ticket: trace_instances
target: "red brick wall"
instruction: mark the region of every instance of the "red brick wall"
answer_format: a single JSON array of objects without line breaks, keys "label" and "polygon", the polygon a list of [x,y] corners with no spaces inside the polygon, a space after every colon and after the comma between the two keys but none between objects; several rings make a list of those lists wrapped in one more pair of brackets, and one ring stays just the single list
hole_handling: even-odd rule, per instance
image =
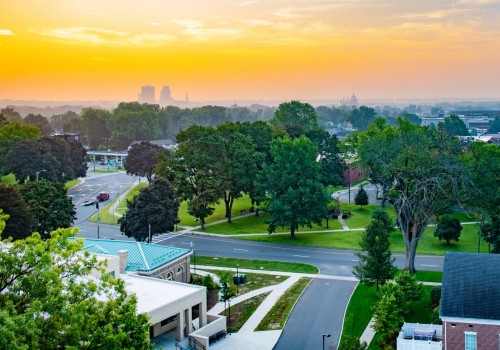
[{"label": "red brick wall", "polygon": [[[495,350],[499,349],[499,343],[500,325],[488,325],[469,323],[446,322],[446,327],[443,323],[443,337],[447,338],[442,342],[446,345],[446,350],[465,350],[465,332],[477,332],[477,350]],[[469,324],[474,327],[470,329]],[[451,326],[455,323],[455,327]]]},{"label": "red brick wall", "polygon": [[352,164],[349,168],[344,171],[344,183],[346,186],[350,183],[352,184],[361,180],[365,178],[365,170],[357,165],[356,164]]}]

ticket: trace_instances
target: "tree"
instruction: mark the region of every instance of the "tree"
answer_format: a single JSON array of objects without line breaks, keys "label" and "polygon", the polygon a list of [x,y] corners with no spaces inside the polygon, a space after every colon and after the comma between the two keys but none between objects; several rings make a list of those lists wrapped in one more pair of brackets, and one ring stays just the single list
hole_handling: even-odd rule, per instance
[{"label": "tree", "polygon": [[383,348],[394,349],[394,345],[396,336],[400,330],[404,321],[403,312],[405,308],[404,298],[399,286],[389,282],[385,287],[378,302],[373,308],[373,316],[375,321],[373,325],[373,329],[380,334],[380,339],[379,343]]},{"label": "tree", "polygon": [[443,122],[438,123],[438,128],[446,132],[450,135],[455,136],[465,136],[469,135],[468,129],[467,128],[464,122],[456,115],[451,115],[447,117],[445,117]]},{"label": "tree", "polygon": [[395,282],[400,287],[403,294],[407,302],[408,301],[416,301],[421,300],[424,294],[423,284],[417,281],[415,275],[410,274],[406,271],[401,271],[395,278]]},{"label": "tree", "polygon": [[494,117],[496,118],[492,121],[490,121],[488,131],[486,132],[491,133],[499,133],[500,131],[500,117]]},{"label": "tree", "polygon": [[160,159],[158,157],[159,153],[163,153],[168,157],[168,150],[154,144],[145,141],[140,143],[132,145],[125,160],[124,167],[127,173],[128,174],[145,177],[147,178],[149,183],[151,183],[154,169]]},{"label": "tree", "polygon": [[447,245],[450,245],[450,241],[455,239],[458,243],[461,232],[463,228],[458,219],[453,217],[450,215],[445,215],[440,218],[436,229],[434,233],[434,237],[438,237],[440,241],[441,240],[445,240]]},{"label": "tree", "polygon": [[[137,314],[137,301],[135,295],[127,295],[123,280],[111,278],[108,274],[103,273],[104,262],[100,262],[88,253],[84,254],[77,254],[83,246],[80,240],[72,241],[67,239],[76,233],[76,229],[59,229],[51,234],[51,238],[44,240],[36,233],[26,239],[6,245],[0,251],[0,319],[1,328],[0,349],[54,349],[58,348],[77,349],[150,349],[149,330],[149,322],[146,314]],[[93,271],[101,271],[101,278],[86,278]]]},{"label": "tree", "polygon": [[177,135],[178,149],[174,154],[172,159],[164,159],[158,167],[158,174],[163,177],[174,181],[174,185],[180,198],[188,201],[188,213],[200,219],[200,224],[203,229],[204,227],[205,218],[213,212],[215,204],[219,202],[221,195],[224,190],[220,173],[221,169],[220,164],[224,153],[221,147],[223,142],[216,130],[210,127],[196,126],[191,126],[186,130],[181,132]]},{"label": "tree", "polygon": [[342,345],[340,348],[344,350],[367,350],[368,346],[365,341],[361,342],[360,343],[360,338],[356,337],[344,336],[346,337],[342,337]]},{"label": "tree", "polygon": [[[479,233],[482,238],[488,243],[488,251],[490,251],[497,254],[500,254],[500,215],[496,215],[492,217],[488,217],[480,224],[479,229]],[[491,245],[493,245],[493,250],[491,251]]]},{"label": "tree", "polygon": [[63,183],[52,183],[45,180],[35,182],[27,182],[20,186],[21,193],[34,217],[35,225],[34,229],[45,239],[49,238],[49,233],[59,228],[66,228],[71,227],[76,217],[76,210],[71,200],[67,195],[67,191]]},{"label": "tree", "polygon": [[20,114],[11,107],[7,107],[0,110],[0,114],[4,115],[6,118],[8,123],[21,123],[24,121],[23,120]]},{"label": "tree", "polygon": [[418,243],[427,226],[432,215],[443,211],[460,201],[471,184],[468,172],[461,160],[462,149],[458,140],[441,131],[428,127],[420,127],[400,118],[396,126],[386,126],[383,121],[376,124],[374,129],[363,135],[359,149],[359,154],[364,164],[368,165],[378,181],[387,189],[386,193],[396,210],[396,216],[405,241],[406,259],[405,269],[411,273],[415,272],[414,260]]},{"label": "tree", "polygon": [[416,114],[405,111],[399,114],[398,117],[405,119],[406,119],[411,123],[420,126],[422,121],[422,119],[416,115]]},{"label": "tree", "polygon": [[6,238],[11,237],[15,240],[19,239],[23,239],[29,236],[33,231],[35,221],[33,215],[30,210],[19,189],[15,186],[6,186],[0,184],[0,209],[2,209],[4,214],[9,215],[10,219],[8,221],[3,233],[2,237]]},{"label": "tree", "polygon": [[30,113],[24,118],[23,123],[39,128],[43,136],[46,136],[51,135],[49,134],[53,132],[53,129],[49,122],[47,118],[39,114],[32,114]]},{"label": "tree", "polygon": [[295,139],[286,138],[274,140],[271,149],[273,161],[270,165],[264,166],[260,180],[261,188],[267,191],[268,211],[271,217],[268,228],[269,233],[274,232],[277,227],[289,227],[291,238],[295,238],[295,231],[300,227],[306,226],[311,227],[312,223],[321,224],[324,217],[329,199],[324,188],[321,183],[319,165],[316,161],[317,150],[307,137],[303,136]]},{"label": "tree", "polygon": [[354,109],[351,113],[350,117],[348,119],[355,128],[362,130],[367,130],[369,124],[370,124],[375,120],[376,114],[375,110],[372,108],[364,106],[360,106],[359,109]]},{"label": "tree", "polygon": [[362,206],[361,207],[362,210],[363,206],[364,205],[368,205],[369,201],[368,200],[368,196],[366,192],[363,187],[364,186],[361,186],[356,195],[354,199],[355,206],[356,205]]},{"label": "tree", "polygon": [[340,155],[339,143],[337,137],[322,129],[314,129],[306,133],[306,136],[314,143],[318,150],[318,157],[321,169],[321,182],[326,187],[330,185],[334,186],[342,184],[344,180],[344,165],[343,160]]},{"label": "tree", "polygon": [[12,147],[17,143],[21,141],[28,140],[37,140],[40,136],[40,131],[38,128],[19,123],[11,123],[3,125],[0,129],[0,175],[4,175],[8,174],[8,170],[7,165],[5,162],[5,157]]},{"label": "tree", "polygon": [[127,212],[119,219],[120,229],[127,237],[133,237],[138,241],[147,241],[149,238],[149,224],[152,236],[173,230],[178,216],[178,212],[179,204],[174,189],[168,180],[160,178],[156,178],[148,187],[141,189],[139,195],[132,200],[127,202]]},{"label": "tree", "polygon": [[240,132],[242,125],[239,123],[227,123],[219,125],[216,129],[220,136],[222,142],[221,147],[223,154],[219,164],[223,190],[222,196],[224,200],[226,208],[226,216],[228,219],[228,223],[231,223],[231,213],[234,200],[242,196],[243,192],[249,193],[252,191],[259,167],[264,159],[264,154],[257,152],[256,147],[251,138]]},{"label": "tree", "polygon": [[395,230],[393,221],[385,209],[381,208],[377,208],[373,213],[372,215],[372,219],[382,223],[387,231],[391,232]]},{"label": "tree", "polygon": [[76,112],[72,111],[67,111],[67,112],[57,115],[53,115],[50,119],[50,123],[53,128],[57,130],[55,131],[61,132],[65,130],[65,125],[69,125],[73,119],[74,120],[80,118],[80,117]]},{"label": "tree", "polygon": [[97,150],[100,145],[106,145],[111,135],[108,125],[110,122],[112,115],[109,111],[101,109],[91,108],[87,108],[82,111],[81,120],[81,126],[85,134],[85,137],[89,145],[92,150]]},{"label": "tree", "polygon": [[379,284],[383,284],[394,276],[396,269],[394,265],[395,258],[391,257],[389,236],[389,232],[386,228],[384,221],[373,218],[364,231],[360,244],[363,252],[357,254],[359,261],[358,265],[354,266],[353,274],[361,281],[370,284],[375,283],[378,291]]},{"label": "tree", "polygon": [[276,129],[274,130],[285,132],[290,138],[295,138],[305,134],[310,131],[319,129],[316,112],[310,104],[297,101],[290,101],[292,102],[281,103],[275,113],[273,118],[270,120],[270,124]]}]

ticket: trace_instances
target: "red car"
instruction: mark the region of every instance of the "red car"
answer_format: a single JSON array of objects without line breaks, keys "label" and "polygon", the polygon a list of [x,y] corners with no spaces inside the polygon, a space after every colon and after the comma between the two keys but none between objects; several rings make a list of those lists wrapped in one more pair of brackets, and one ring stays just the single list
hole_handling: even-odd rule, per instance
[{"label": "red car", "polygon": [[95,198],[99,201],[104,201],[109,199],[110,197],[109,193],[102,192]]}]

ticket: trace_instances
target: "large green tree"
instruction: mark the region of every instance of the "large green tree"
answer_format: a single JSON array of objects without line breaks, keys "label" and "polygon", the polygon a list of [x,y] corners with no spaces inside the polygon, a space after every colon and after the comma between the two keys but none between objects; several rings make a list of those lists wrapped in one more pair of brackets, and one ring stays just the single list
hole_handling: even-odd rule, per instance
[{"label": "large green tree", "polygon": [[39,114],[29,114],[24,118],[23,123],[36,127],[40,129],[42,135],[46,136],[50,135],[53,131],[53,129],[49,122],[47,118]]},{"label": "large green tree", "polygon": [[458,243],[461,232],[463,228],[458,219],[450,215],[442,215],[439,219],[436,230],[435,229],[434,236],[439,238],[439,240],[445,240],[447,245],[450,245],[450,241],[455,239]]},{"label": "large green tree", "polygon": [[394,205],[399,226],[402,231],[405,244],[406,256],[405,269],[412,273],[415,272],[414,260],[419,239],[421,238],[432,216],[443,211],[460,201],[467,187],[470,186],[469,173],[465,168],[460,158],[462,151],[459,141],[445,133],[430,127],[420,127],[412,124],[406,120],[399,118],[396,126],[387,126],[384,121],[378,120],[372,129],[365,134],[361,135],[359,154],[364,164],[369,167],[372,172],[372,181],[379,181],[387,190],[390,202]]},{"label": "large green tree", "polygon": [[465,136],[469,135],[468,129],[467,128],[464,122],[456,115],[452,115],[445,117],[443,122],[439,122],[438,124],[438,128],[445,131],[446,132],[450,135],[455,136]]},{"label": "large green tree", "polygon": [[[75,125],[77,124],[76,120],[80,120],[79,118],[73,118],[73,128],[82,128],[89,146],[93,150],[97,150],[101,145],[108,146],[108,142],[111,135],[110,126],[112,114],[108,110],[93,108],[87,108],[82,111],[81,119],[81,125]],[[68,130],[72,127],[68,125]]]},{"label": "large green tree", "polygon": [[18,112],[11,107],[7,107],[0,110],[0,114],[4,115],[9,123],[21,123],[24,121],[23,120],[19,112]]},{"label": "large green tree", "polygon": [[214,128],[199,126],[191,126],[186,130],[180,132],[177,136],[178,148],[174,154],[172,159],[165,159],[158,165],[158,174],[173,181],[179,197],[188,201],[188,212],[195,217],[200,219],[200,225],[204,229],[205,218],[209,216],[213,212],[215,204],[219,202],[224,189],[221,174],[221,163],[224,153],[222,148],[223,142],[219,134]]},{"label": "large green tree", "polygon": [[51,234],[51,238],[44,240],[36,233],[26,239],[6,245],[0,251],[0,348],[5,349],[141,349],[151,349],[149,337],[149,322],[146,314],[137,314],[137,303],[135,295],[127,295],[123,280],[111,278],[108,274],[103,273],[100,278],[86,278],[93,271],[103,271],[104,264],[88,254],[77,254],[83,245],[79,240],[71,241],[68,238],[76,233],[76,229],[59,229]]},{"label": "large green tree", "polygon": [[76,217],[76,212],[73,204],[70,198],[68,198],[66,189],[62,183],[53,183],[45,180],[35,182],[27,182],[20,186],[21,192],[34,217],[35,225],[33,229],[39,233],[45,239],[49,237],[49,233],[59,228],[66,228],[71,227]]},{"label": "large green tree", "polygon": [[226,209],[226,216],[228,219],[228,223],[231,223],[231,213],[234,200],[242,196],[243,192],[250,193],[253,188],[260,165],[264,159],[265,155],[256,151],[256,146],[250,136],[244,135],[241,131],[242,125],[239,123],[226,123],[218,126],[217,131],[219,134],[222,142],[221,147],[223,154],[219,164],[220,168],[220,173],[223,189],[223,197]]},{"label": "large green tree", "polygon": [[29,236],[33,231],[36,221],[18,187],[16,186],[6,186],[0,184],[0,209],[2,209],[4,214],[6,214],[10,216],[2,236],[4,238],[12,237],[14,240],[23,239]]},{"label": "large green tree", "polygon": [[361,281],[367,283],[375,283],[378,291],[379,284],[383,284],[388,280],[394,277],[396,269],[394,265],[395,258],[391,257],[390,244],[389,236],[390,232],[387,228],[387,222],[390,218],[379,213],[374,216],[369,224],[366,228],[362,236],[360,244],[363,252],[357,254],[359,261],[358,265],[354,266],[353,274]]},{"label": "large green tree", "polygon": [[6,155],[15,144],[21,141],[30,140],[37,140],[40,136],[40,130],[38,128],[20,123],[11,123],[3,125],[0,129],[0,175],[4,175],[8,173],[8,168],[5,159]]},{"label": "large green tree", "polygon": [[155,167],[159,161],[159,154],[162,153],[167,158],[169,151],[157,145],[145,141],[143,142],[132,145],[125,160],[124,167],[128,175],[129,174],[139,176],[146,177],[149,183],[151,183]]},{"label": "large green tree", "polygon": [[281,103],[275,113],[273,118],[270,120],[270,124],[274,127],[277,132],[283,132],[292,138],[295,138],[305,134],[310,131],[318,129],[319,127],[315,110],[310,104],[297,101],[290,101],[292,102]]},{"label": "large green tree", "polygon": [[353,110],[349,118],[348,119],[355,128],[362,130],[367,130],[369,124],[370,124],[374,121],[376,117],[376,113],[374,109],[369,107],[364,106],[360,106],[359,108]]},{"label": "large green tree", "polygon": [[141,189],[140,193],[131,201],[127,202],[127,212],[119,219],[120,229],[128,237],[133,237],[138,241],[146,241],[149,237],[149,230],[151,230],[151,236],[157,235],[163,233],[173,230],[177,219],[179,204],[174,189],[168,180],[160,178],[156,178],[148,187]]},{"label": "large green tree", "polygon": [[278,227],[289,227],[291,238],[295,238],[295,232],[301,227],[307,226],[311,227],[313,223],[320,224],[325,216],[329,198],[321,182],[320,165],[316,160],[317,154],[317,149],[307,137],[302,136],[293,140],[288,137],[275,139],[270,150],[274,161],[263,168],[260,181],[261,188],[265,189],[267,194],[268,210],[271,217],[268,228],[269,233],[275,232]]}]

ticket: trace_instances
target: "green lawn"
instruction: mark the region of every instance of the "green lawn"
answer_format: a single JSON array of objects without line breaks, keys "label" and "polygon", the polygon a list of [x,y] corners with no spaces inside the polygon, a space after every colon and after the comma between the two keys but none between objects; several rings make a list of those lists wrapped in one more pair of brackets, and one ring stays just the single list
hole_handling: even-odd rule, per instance
[{"label": "green lawn", "polygon": [[289,288],[288,288],[271,309],[268,313],[261,321],[255,330],[258,331],[273,330],[282,329],[284,326],[293,307],[305,288],[306,288],[313,279],[307,278],[301,278]]},{"label": "green lawn", "polygon": [[[181,203],[179,210],[179,218],[181,221],[179,225],[184,226],[198,226],[200,221],[195,221],[195,218],[187,213],[187,202],[185,201]],[[240,215],[240,210],[246,210],[250,209],[251,205],[251,201],[249,196],[246,195],[234,200],[232,211],[232,217]],[[215,207],[214,213],[210,216],[205,219],[205,223],[210,223],[221,220],[225,220],[225,204],[222,199]]]},{"label": "green lawn", "polygon": [[0,177],[0,183],[4,185],[13,185],[17,184],[17,181],[14,174],[11,173],[11,174]]},{"label": "green lawn", "polygon": [[283,282],[289,278],[289,276],[277,275],[262,274],[254,273],[246,273],[247,279],[247,283],[238,286],[238,290],[232,279],[233,274],[236,274],[236,270],[217,270],[203,269],[213,273],[220,277],[227,275],[229,284],[236,294],[238,291],[237,295],[241,295],[252,291],[258,289],[269,286],[275,285]]},{"label": "green lawn", "polygon": [[[196,256],[196,264],[221,267],[228,267],[232,269],[236,272],[236,265],[239,264],[240,269],[262,270],[273,271],[290,272],[303,273],[316,274],[319,272],[318,268],[312,265],[301,263],[296,263],[276,261],[260,260],[253,260],[229,258],[216,257]],[[194,257],[191,255],[191,266],[194,266]]]},{"label": "green lawn", "polygon": [[[222,234],[240,234],[263,233],[267,233],[268,226],[266,222],[270,217],[268,213],[264,212],[259,214],[259,218],[254,215],[234,220],[233,219],[231,224],[226,222],[208,226],[202,231],[206,232]],[[329,220],[329,228],[326,228],[326,220],[323,220],[323,225],[313,225],[312,228],[305,227],[303,228],[299,228],[299,232],[326,230],[338,230],[343,229],[337,220]],[[276,232],[290,232],[289,228],[278,228]]]},{"label": "green lawn", "polygon": [[67,190],[79,184],[82,181],[79,179],[76,179],[68,181],[65,183],[65,189]]},{"label": "green lawn", "polygon": [[[359,242],[363,231],[344,231],[342,232],[316,233],[298,233],[293,241],[288,235],[279,235],[253,236],[237,237],[238,239],[276,243],[298,246],[318,247],[331,248],[360,250]],[[419,242],[417,250],[417,254],[439,255],[443,255],[447,252],[477,252],[477,245],[478,238],[476,225],[463,225],[462,233],[459,242],[453,242],[448,246],[444,241],[440,241],[432,235],[436,227],[429,227],[423,235]],[[396,230],[391,235],[391,252],[405,253],[405,248],[403,238],[400,231]],[[486,243],[482,240],[481,245],[481,252],[487,252],[488,248]]]},{"label": "green lawn", "polygon": [[134,197],[136,197],[139,193],[142,188],[148,187],[149,184],[146,182],[144,183],[140,183],[135,186],[132,190],[128,192],[127,196],[119,203],[116,209],[116,212],[122,215],[127,211],[127,200],[132,201]]},{"label": "green lawn", "polygon": [[415,275],[416,275],[416,279],[419,281],[426,282],[436,282],[440,283],[442,282],[443,272],[435,271],[417,271]]},{"label": "green lawn", "polygon": [[371,307],[377,302],[377,294],[375,285],[369,286],[360,282],[354,292],[351,298],[346,311],[342,333],[341,339],[342,339],[339,349],[343,349],[345,337],[356,338],[360,337],[368,324],[372,316]]},{"label": "green lawn", "polygon": [[[351,203],[340,202],[340,211],[351,211],[352,215],[350,218],[344,220],[348,227],[352,229],[355,228],[365,228],[370,221],[373,213],[376,209],[380,208],[380,205],[374,204],[367,205],[362,208]],[[386,210],[394,222],[396,222],[395,212],[393,206],[386,206]]]}]

